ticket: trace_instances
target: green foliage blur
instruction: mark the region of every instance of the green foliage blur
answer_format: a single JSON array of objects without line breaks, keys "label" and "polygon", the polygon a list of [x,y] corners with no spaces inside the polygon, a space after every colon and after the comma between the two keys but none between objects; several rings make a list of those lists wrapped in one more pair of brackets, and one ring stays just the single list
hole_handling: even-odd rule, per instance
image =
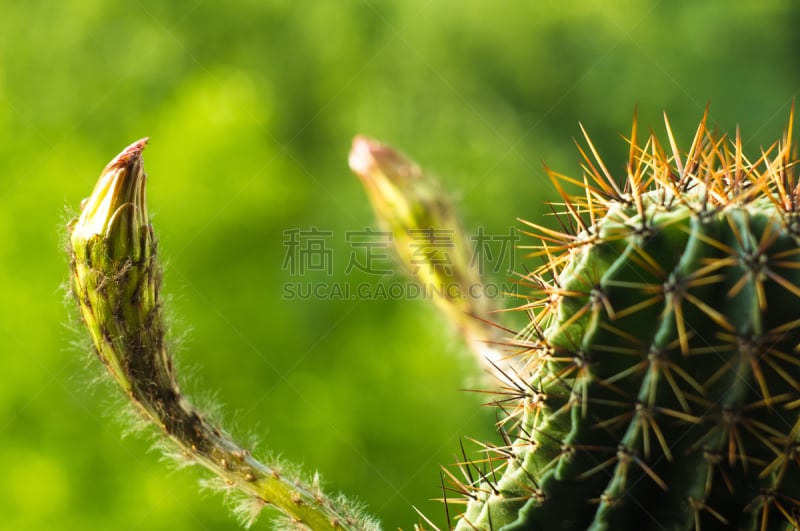
[{"label": "green foliage blur", "polygon": [[[617,172],[628,148],[622,139],[637,105],[641,130],[663,131],[661,111],[668,111],[679,142],[687,145],[708,101],[712,123],[731,134],[739,124],[753,157],[780,135],[800,85],[800,9],[794,0],[497,2],[444,0],[234,1],[2,1],[0,5],[0,372],[0,528],[15,530],[211,530],[240,528],[219,494],[198,491],[197,481],[208,476],[194,469],[172,472],[144,436],[121,437],[130,427],[116,389],[103,382],[101,365],[86,351],[71,301],[65,301],[64,227],[108,161],[133,140],[151,137],[144,159],[149,176],[149,202],[166,267],[165,285],[185,390],[199,401],[216,404],[233,433],[323,476],[330,488],[362,501],[389,529],[414,526],[417,508],[443,527],[439,466],[457,462],[461,436],[500,442],[493,429],[495,411],[479,405],[492,397],[459,390],[483,385],[458,337],[425,300],[286,300],[285,286],[308,282],[348,284],[405,282],[404,277],[345,270],[354,249],[346,234],[377,226],[359,181],[348,172],[347,155],[352,137],[360,133],[396,145],[441,178],[459,206],[468,233],[507,234],[520,217],[547,223],[545,201],[555,199],[540,161],[561,172],[580,175],[573,141],[581,120]],[[287,260],[287,234],[313,228],[327,232],[331,271],[293,271]],[[523,272],[527,264],[518,252],[513,268]],[[267,514],[254,527],[270,529]]]}]

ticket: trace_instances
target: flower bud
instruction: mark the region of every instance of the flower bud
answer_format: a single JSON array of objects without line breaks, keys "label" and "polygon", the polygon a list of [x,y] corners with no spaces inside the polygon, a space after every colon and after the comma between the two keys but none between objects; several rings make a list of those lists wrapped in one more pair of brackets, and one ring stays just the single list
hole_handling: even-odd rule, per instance
[{"label": "flower bud", "polygon": [[129,393],[139,377],[156,378],[165,389],[174,387],[170,366],[159,359],[163,346],[163,328],[158,301],[160,274],[155,258],[155,243],[149,223],[145,201],[145,176],[141,154],[148,139],[142,139],[129,146],[105,167],[90,197],[83,202],[81,215],[69,225],[69,238],[72,272],[72,288],[78,302],[81,316],[90,332],[94,348],[117,382]]},{"label": "flower bud", "polygon": [[429,176],[415,163],[391,148],[376,141],[359,136],[354,139],[348,164],[364,185],[380,225],[392,235],[395,251],[404,268],[416,278],[451,323],[456,326],[484,366],[494,373],[502,357],[492,346],[497,330],[486,323],[492,306],[486,296],[484,285],[472,260],[473,256],[471,245],[459,222],[451,202],[436,180]]}]

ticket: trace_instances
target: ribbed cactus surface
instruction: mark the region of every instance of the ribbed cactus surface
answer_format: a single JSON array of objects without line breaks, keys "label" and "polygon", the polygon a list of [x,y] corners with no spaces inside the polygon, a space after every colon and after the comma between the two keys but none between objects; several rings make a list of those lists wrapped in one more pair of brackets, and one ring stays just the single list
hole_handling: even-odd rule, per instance
[{"label": "ribbed cactus surface", "polygon": [[728,139],[707,130],[704,118],[687,153],[679,152],[667,122],[669,142],[664,148],[653,136],[639,146],[634,127],[626,176],[617,180],[603,164],[587,136],[583,180],[575,180],[550,172],[558,189],[565,180],[582,187],[576,198],[564,193],[563,231],[533,225],[546,264],[526,277],[533,289],[530,325],[513,341],[523,363],[513,377],[510,392],[519,402],[504,421],[504,430],[516,434],[505,447],[487,447],[484,465],[465,465],[465,479],[454,482],[469,502],[457,528],[564,531],[796,529],[800,507],[800,471],[798,467],[800,424],[800,195],[790,144],[791,125],[785,137],[753,161],[744,156],[740,138]]}]

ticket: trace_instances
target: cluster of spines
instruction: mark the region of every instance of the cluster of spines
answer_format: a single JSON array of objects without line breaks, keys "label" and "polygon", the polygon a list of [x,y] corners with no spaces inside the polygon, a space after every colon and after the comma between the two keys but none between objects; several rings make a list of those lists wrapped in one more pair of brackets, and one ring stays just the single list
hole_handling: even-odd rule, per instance
[{"label": "cluster of spines", "polygon": [[[569,468],[582,469],[573,479],[588,484],[604,475],[612,482],[588,501],[611,518],[615,506],[631,500],[625,482],[634,479],[669,498],[671,473],[692,474],[697,467],[708,467],[703,484],[690,487],[683,502],[691,507],[695,529],[710,520],[723,527],[736,525],[707,499],[725,490],[734,498],[744,477],[772,478],[742,510],[764,530],[796,525],[800,493],[797,476],[799,423],[795,421],[800,385],[795,374],[798,320],[764,317],[770,293],[780,290],[798,298],[800,289],[791,273],[800,269],[797,219],[800,194],[791,145],[791,120],[783,137],[752,162],[744,155],[739,131],[733,141],[708,130],[706,113],[685,156],[679,152],[668,121],[669,155],[652,133],[643,147],[637,143],[635,119],[625,182],[619,186],[584,130],[588,151],[580,146],[584,172],[582,182],[547,170],[563,200],[560,231],[527,222],[541,243],[531,256],[544,256],[544,264],[522,279],[532,292],[529,302],[520,307],[531,315],[530,324],[507,345],[522,360],[495,401],[505,416],[500,422],[504,446],[484,446],[485,460],[462,462],[463,480],[449,472],[449,485],[468,505],[459,528],[513,527],[526,519],[514,511],[531,512],[556,493],[575,499],[594,489],[577,486],[555,493],[552,470],[569,477]],[[620,322],[641,318],[670,321],[664,328],[673,333],[649,346]],[[751,377],[758,400],[741,396],[730,398],[731,404],[714,404],[707,398],[711,390],[722,394],[734,378]],[[727,302],[734,306],[747,295],[755,305],[738,310],[716,308],[703,297],[722,284]],[[725,215],[725,237],[703,232],[708,221]],[[598,348],[610,357],[634,360],[600,368],[593,358]],[[576,198],[565,192],[562,182],[578,185],[584,192]],[[589,328],[600,343],[584,349],[583,336]],[[717,340],[712,344],[695,328],[700,323]],[[691,359],[691,372],[685,368],[682,359],[705,357],[703,364]],[[678,256],[658,254],[664,249],[680,249]],[[733,479],[729,470],[739,466],[744,473]],[[608,275],[609,266],[630,269]],[[684,441],[672,441],[678,425]],[[742,271],[738,279],[724,272]],[[678,230],[665,230],[665,224],[675,224]],[[642,387],[631,388],[633,376]]]}]

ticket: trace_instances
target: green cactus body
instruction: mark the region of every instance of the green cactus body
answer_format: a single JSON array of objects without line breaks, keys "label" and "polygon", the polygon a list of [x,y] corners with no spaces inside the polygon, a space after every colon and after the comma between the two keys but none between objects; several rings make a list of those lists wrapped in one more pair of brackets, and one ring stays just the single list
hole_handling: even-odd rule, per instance
[{"label": "green cactus body", "polygon": [[458,485],[470,500],[457,529],[577,531],[760,529],[796,529],[800,494],[798,455],[800,388],[800,242],[797,224],[798,193],[787,137],[752,164],[743,157],[739,137],[731,145],[707,131],[704,120],[685,159],[678,154],[671,136],[672,154],[669,158],[652,136],[644,148],[636,146],[634,129],[626,187],[618,188],[599,159],[586,157],[585,197],[575,199],[562,193],[573,230],[560,234],[538,228],[549,263],[528,277],[535,290],[532,322],[514,343],[524,351],[525,366],[515,387],[521,403],[505,422],[518,424],[518,437],[505,448],[487,448],[492,461],[504,464]]}]

